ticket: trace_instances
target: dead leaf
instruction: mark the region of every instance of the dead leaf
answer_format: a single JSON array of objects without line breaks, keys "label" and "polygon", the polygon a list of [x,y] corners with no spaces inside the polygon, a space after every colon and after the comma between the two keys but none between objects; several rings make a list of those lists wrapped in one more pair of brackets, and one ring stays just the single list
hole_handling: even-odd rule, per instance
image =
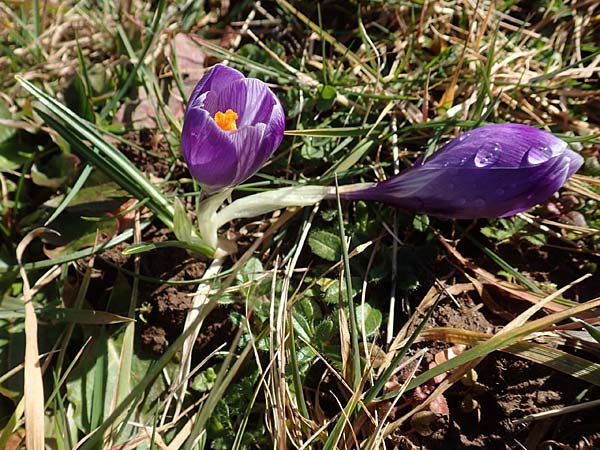
[{"label": "dead leaf", "polygon": [[449,416],[450,415],[448,404],[444,396],[445,395],[439,395],[430,402],[429,406],[429,410],[434,413],[440,415]]},{"label": "dead leaf", "polygon": [[[466,350],[467,346],[463,344],[457,344],[448,348],[443,351],[439,352],[434,355],[434,360],[429,365],[429,369],[441,364],[446,361],[455,357],[460,354]],[[447,373],[443,373],[433,378],[434,383],[437,384],[441,383],[447,376]]]},{"label": "dead leaf", "polygon": [[[173,45],[177,62],[177,68],[181,74],[189,75],[193,79],[199,80],[202,76],[204,72],[204,64],[206,59],[206,55],[199,45],[194,42],[186,33],[177,33],[173,40]],[[167,57],[171,56],[171,47],[167,47],[166,51]]]},{"label": "dead leaf", "polygon": [[20,274],[23,281],[23,299],[25,311],[25,346],[24,381],[26,388],[24,394],[24,407],[26,438],[26,447],[30,450],[44,450],[45,442],[45,419],[44,390],[38,343],[38,327],[37,318],[33,302],[33,297],[36,291],[35,286],[31,287],[27,272],[23,266],[22,256],[26,249],[33,240],[43,235],[54,231],[41,227],[30,231],[17,246],[16,255],[20,268]]}]

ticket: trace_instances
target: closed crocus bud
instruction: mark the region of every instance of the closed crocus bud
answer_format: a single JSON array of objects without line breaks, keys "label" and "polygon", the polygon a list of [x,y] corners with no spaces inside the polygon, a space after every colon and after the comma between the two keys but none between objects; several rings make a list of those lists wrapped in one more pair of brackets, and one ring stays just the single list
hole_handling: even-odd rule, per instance
[{"label": "closed crocus bud", "polygon": [[200,81],[192,93],[185,113],[181,140],[182,150],[191,174],[207,191],[212,192],[240,184],[257,172],[277,148],[282,141],[285,125],[285,116],[280,101],[265,83],[257,79],[247,78],[237,70],[219,64],[213,67]]},{"label": "closed crocus bud", "polygon": [[501,217],[510,216],[529,209],[550,197],[576,172],[583,162],[582,156],[568,149],[565,142],[548,133],[529,126],[509,123],[489,125],[467,132],[445,145],[425,162],[417,161],[414,166],[383,182],[354,188],[350,186],[340,191],[342,198],[383,201],[404,209],[420,212],[443,218],[467,219]]}]

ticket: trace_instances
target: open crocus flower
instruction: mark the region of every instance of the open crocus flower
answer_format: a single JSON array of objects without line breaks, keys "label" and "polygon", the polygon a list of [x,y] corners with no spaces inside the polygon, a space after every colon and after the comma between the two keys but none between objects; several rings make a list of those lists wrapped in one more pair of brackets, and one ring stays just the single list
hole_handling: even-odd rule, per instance
[{"label": "open crocus flower", "polygon": [[213,67],[200,81],[192,93],[185,113],[181,141],[184,156],[193,177],[206,189],[211,192],[238,185],[253,175],[273,153],[282,141],[285,124],[285,117],[283,109],[278,99],[265,83],[257,79],[247,78],[237,70],[219,64]]},{"label": "open crocus flower", "polygon": [[526,210],[545,200],[558,190],[583,163],[582,157],[568,148],[565,142],[548,133],[529,126],[518,124],[494,124],[472,130],[451,141],[424,162],[418,160],[414,166],[381,183],[342,187],[339,194],[344,198],[382,201],[404,209],[426,213],[437,217],[463,219],[502,217],[513,215]]}]

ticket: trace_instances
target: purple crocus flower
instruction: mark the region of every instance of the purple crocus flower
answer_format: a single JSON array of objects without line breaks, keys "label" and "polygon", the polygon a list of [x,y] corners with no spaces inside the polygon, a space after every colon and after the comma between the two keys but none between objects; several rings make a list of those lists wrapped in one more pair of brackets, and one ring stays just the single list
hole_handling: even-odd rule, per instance
[{"label": "purple crocus flower", "polygon": [[582,156],[568,149],[565,142],[548,133],[529,126],[509,123],[484,126],[465,133],[445,145],[425,162],[418,160],[414,166],[383,182],[367,185],[354,189],[350,186],[339,191],[343,198],[382,201],[404,209],[416,211],[444,218],[468,219],[510,216],[529,209],[552,195],[576,172],[583,162]]},{"label": "purple crocus flower", "polygon": [[264,82],[257,79],[247,78],[237,70],[218,64],[211,69],[200,81],[191,94],[185,113],[181,141],[184,156],[193,177],[206,189],[211,192],[238,185],[253,175],[265,162],[281,143],[285,126],[285,116],[280,101]]}]

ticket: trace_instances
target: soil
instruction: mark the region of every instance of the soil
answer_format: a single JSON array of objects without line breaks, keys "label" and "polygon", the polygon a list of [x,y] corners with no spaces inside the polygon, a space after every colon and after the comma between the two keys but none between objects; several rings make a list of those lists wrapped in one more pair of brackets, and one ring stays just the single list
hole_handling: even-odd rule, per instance
[{"label": "soil", "polygon": [[[586,400],[593,400],[600,397],[600,392],[577,379],[508,354],[496,352],[487,357],[476,367],[477,383],[473,386],[467,387],[458,383],[445,393],[450,415],[438,419],[436,432],[429,436],[421,436],[417,433],[409,433],[410,442],[418,448],[433,450],[450,449],[547,449],[554,448],[591,450],[600,447],[600,423],[594,410],[566,415],[522,425],[512,425],[512,422],[525,416],[578,403],[577,397],[584,395]],[[480,309],[475,308],[467,298],[459,308],[451,303],[441,305],[435,313],[432,322],[434,326],[445,326],[489,333],[496,329]],[[471,410],[473,398],[477,406]]]},{"label": "soil", "polygon": [[[143,313],[141,340],[143,350],[149,354],[157,356],[181,334],[187,312],[191,306],[192,296],[196,288],[194,283],[178,285],[162,284],[142,279],[139,285],[139,305]],[[153,250],[150,254],[142,255],[140,275],[158,280],[183,281],[200,279],[205,270],[206,262],[191,256],[183,249],[166,248]],[[92,282],[88,297],[95,307],[105,307],[108,297],[118,275],[118,267],[133,271],[133,258],[122,254],[125,244],[104,252],[97,257],[95,267],[100,273]],[[194,351],[195,360],[201,360],[216,348],[230,340],[235,330],[229,318],[229,308],[218,307],[209,314],[205,321],[202,334],[197,338]],[[150,228],[143,235],[143,242],[159,242],[165,240],[170,232],[165,229]]]}]

